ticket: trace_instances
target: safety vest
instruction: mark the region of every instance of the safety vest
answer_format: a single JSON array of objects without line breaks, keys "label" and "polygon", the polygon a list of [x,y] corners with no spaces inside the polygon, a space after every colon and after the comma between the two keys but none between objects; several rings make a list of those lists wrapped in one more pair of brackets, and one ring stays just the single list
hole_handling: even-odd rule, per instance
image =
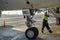
[{"label": "safety vest", "polygon": [[44,14],[43,19],[48,20],[48,16],[45,16]]}]

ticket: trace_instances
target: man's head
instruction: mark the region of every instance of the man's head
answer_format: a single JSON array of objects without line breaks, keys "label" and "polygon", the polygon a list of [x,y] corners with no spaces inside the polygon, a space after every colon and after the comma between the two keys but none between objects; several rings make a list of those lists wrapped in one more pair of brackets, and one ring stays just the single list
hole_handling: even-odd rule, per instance
[{"label": "man's head", "polygon": [[46,11],[45,14],[46,15],[48,15]]}]

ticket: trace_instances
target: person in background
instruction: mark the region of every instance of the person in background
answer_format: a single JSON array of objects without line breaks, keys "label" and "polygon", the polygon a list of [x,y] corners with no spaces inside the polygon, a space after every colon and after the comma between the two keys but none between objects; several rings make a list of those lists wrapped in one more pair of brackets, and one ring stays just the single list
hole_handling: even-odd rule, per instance
[{"label": "person in background", "polygon": [[43,17],[43,22],[42,29],[42,33],[45,33],[43,32],[45,27],[46,27],[50,34],[51,32],[52,34],[52,31],[49,26],[48,21],[49,14],[48,16],[47,12],[46,11]]}]

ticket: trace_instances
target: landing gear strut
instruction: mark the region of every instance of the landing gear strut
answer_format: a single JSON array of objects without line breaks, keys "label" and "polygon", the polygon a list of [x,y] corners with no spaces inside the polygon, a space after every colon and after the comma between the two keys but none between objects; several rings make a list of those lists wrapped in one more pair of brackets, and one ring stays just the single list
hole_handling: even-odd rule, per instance
[{"label": "landing gear strut", "polygon": [[26,24],[28,28],[25,33],[26,38],[28,38],[30,40],[30,39],[34,39],[38,36],[39,32],[37,28],[36,27],[32,27],[32,25],[35,21],[34,22],[31,18],[30,20],[30,17],[27,17],[27,21]]},{"label": "landing gear strut", "polygon": [[[25,23],[28,28],[25,32],[26,39],[27,38],[30,40],[31,38],[31,40],[36,38],[37,37],[39,33],[38,29],[34,26],[32,26],[35,21],[33,19],[34,14],[33,13],[33,9],[30,9],[29,11],[28,10],[24,10],[23,13],[25,19],[26,17],[26,22]],[[30,15],[29,12],[30,11]]]},{"label": "landing gear strut", "polygon": [[[28,28],[25,33],[26,38],[28,38],[30,40],[31,38],[31,40],[36,38],[38,36],[39,32],[37,28],[36,27],[32,27],[32,25],[35,21],[31,19],[34,17],[30,17],[35,15],[33,14],[30,15],[32,16],[26,16],[26,25]],[[31,13],[31,9],[30,12]]]}]

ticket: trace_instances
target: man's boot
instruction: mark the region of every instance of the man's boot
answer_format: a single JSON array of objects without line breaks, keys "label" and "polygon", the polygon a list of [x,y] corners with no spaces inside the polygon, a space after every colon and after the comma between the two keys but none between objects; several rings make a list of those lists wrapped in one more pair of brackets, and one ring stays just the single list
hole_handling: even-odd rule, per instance
[{"label": "man's boot", "polygon": [[53,31],[49,30],[49,33],[53,33]]}]

